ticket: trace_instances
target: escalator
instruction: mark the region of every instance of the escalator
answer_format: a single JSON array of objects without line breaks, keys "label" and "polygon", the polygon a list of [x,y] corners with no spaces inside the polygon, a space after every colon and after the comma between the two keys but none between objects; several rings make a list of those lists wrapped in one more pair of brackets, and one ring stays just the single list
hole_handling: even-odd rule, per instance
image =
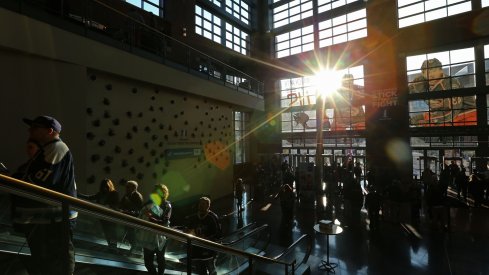
[{"label": "escalator", "polygon": [[[217,252],[216,263],[218,274],[239,274],[243,273],[254,274],[299,274],[308,269],[306,264],[311,248],[310,243],[306,243],[304,236],[291,246],[278,255],[268,255],[267,250],[270,244],[271,231],[268,225],[262,225],[250,224],[232,232],[220,240],[220,244],[201,239],[181,232],[178,228],[170,229],[151,223],[90,203],[77,199],[69,197],[20,181],[0,175],[1,204],[2,208],[0,215],[0,266],[1,274],[26,274],[24,266],[28,260],[30,253],[23,234],[16,232],[10,225],[9,195],[13,194],[56,205],[68,204],[79,213],[73,239],[75,248],[76,270],[75,274],[146,274],[141,248],[131,249],[129,237],[131,231],[138,233],[144,232],[166,236],[167,247],[165,252],[166,264],[165,274],[190,274],[195,273],[194,265],[195,261],[188,256],[190,252],[196,245]],[[111,234],[117,238],[117,245],[108,247],[106,226],[115,229]]]}]

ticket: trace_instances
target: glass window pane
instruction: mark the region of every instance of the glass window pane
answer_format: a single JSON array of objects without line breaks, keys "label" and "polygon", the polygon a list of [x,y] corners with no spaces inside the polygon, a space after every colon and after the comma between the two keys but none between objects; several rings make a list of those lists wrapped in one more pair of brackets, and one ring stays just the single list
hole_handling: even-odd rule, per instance
[{"label": "glass window pane", "polygon": [[448,16],[449,16],[462,13],[465,12],[471,11],[472,9],[471,3],[472,2],[469,1],[456,5],[448,7]]},{"label": "glass window pane", "polygon": [[442,8],[442,9],[435,10],[430,12],[427,12],[425,13],[425,17],[426,21],[429,21],[437,19],[446,17],[447,16],[447,12],[446,8]]},{"label": "glass window pane", "polygon": [[320,39],[327,38],[331,37],[332,35],[332,29],[329,29],[319,32],[319,37]]},{"label": "glass window pane", "polygon": [[355,21],[350,23],[348,23],[348,31],[354,31],[361,28],[366,28],[366,19],[362,19],[362,20]]},{"label": "glass window pane", "polygon": [[346,15],[342,15],[344,16],[339,16],[332,19],[332,21],[333,25],[337,25],[341,24],[346,23],[347,19]]},{"label": "glass window pane", "polygon": [[426,1],[425,2],[425,10],[430,10],[445,6],[447,5],[446,0],[428,0]]},{"label": "glass window pane", "polygon": [[366,9],[362,9],[348,14],[348,21],[351,21],[366,17]]},{"label": "glass window pane", "polygon": [[421,1],[419,0],[398,0],[398,7],[402,7],[407,5],[415,3]]},{"label": "glass window pane", "polygon": [[320,47],[324,47],[333,45],[333,43],[332,38],[327,39],[321,40],[319,45]]},{"label": "glass window pane", "polygon": [[341,43],[346,42],[348,37],[347,36],[346,34],[338,36],[337,36],[333,38],[334,43],[337,44]]},{"label": "glass window pane", "polygon": [[452,64],[455,63],[470,61],[476,60],[475,59],[475,57],[474,48],[468,48],[464,49],[454,50],[450,51],[450,59]]},{"label": "glass window pane", "polygon": [[366,29],[362,29],[357,31],[348,33],[348,40],[353,40],[368,36],[367,35],[367,31]]},{"label": "glass window pane", "polygon": [[418,15],[405,18],[399,20],[399,28],[401,28],[417,24],[424,22],[424,14],[420,14]]},{"label": "glass window pane", "polygon": [[326,20],[321,22],[320,22],[318,26],[320,30],[331,27],[332,25],[331,20]]},{"label": "glass window pane", "polygon": [[424,12],[424,7],[423,3],[419,3],[414,5],[413,5],[398,9],[398,14],[399,18],[401,18],[409,16],[415,14]]},{"label": "glass window pane", "polygon": [[419,1],[411,0],[398,0],[398,6],[399,26],[400,28],[424,22],[446,17],[452,15],[470,11],[472,10],[472,4],[471,0],[424,0],[426,1],[418,0]]}]

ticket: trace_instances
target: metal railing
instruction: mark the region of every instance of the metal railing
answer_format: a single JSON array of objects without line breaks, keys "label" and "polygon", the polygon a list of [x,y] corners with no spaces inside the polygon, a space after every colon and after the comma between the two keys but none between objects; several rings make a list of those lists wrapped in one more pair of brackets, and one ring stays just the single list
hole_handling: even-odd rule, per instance
[{"label": "metal railing", "polygon": [[307,250],[304,254],[304,256],[301,262],[297,264],[292,267],[294,271],[302,264],[306,264],[312,250],[312,239],[310,235],[306,234],[304,234],[297,240],[283,251],[283,252],[278,255],[274,257],[272,257],[273,259],[278,260],[282,258],[286,255],[288,254],[301,243],[306,240],[308,240],[309,244],[307,246]]},{"label": "metal railing", "polygon": [[[257,262],[266,264],[277,265],[277,271],[281,267],[285,269],[285,274],[294,274],[294,269],[295,261],[289,262],[258,255],[229,247],[166,227],[153,223],[92,203],[75,198],[61,193],[0,174],[0,190],[8,193],[49,203],[61,204],[63,209],[63,222],[69,223],[69,213],[66,209],[71,209],[83,213],[89,213],[103,220],[111,221],[116,223],[130,226],[138,229],[150,231],[167,237],[176,240],[186,243],[187,251],[191,252],[193,246],[197,246],[214,251],[247,259],[248,261],[248,274],[254,274],[254,266]],[[187,273],[191,275],[192,271],[191,260],[192,262],[192,254],[187,252]],[[288,272],[291,267],[291,273]]]},{"label": "metal railing", "polygon": [[256,78],[201,51],[164,33],[163,24],[163,19],[141,9],[131,8],[130,4],[119,1],[120,10],[100,0],[66,0],[62,1],[16,0],[1,0],[0,5],[14,11],[45,22],[68,31],[77,33],[84,36],[175,68],[223,85],[238,92],[247,94],[254,97],[263,98],[264,92],[264,84]]}]

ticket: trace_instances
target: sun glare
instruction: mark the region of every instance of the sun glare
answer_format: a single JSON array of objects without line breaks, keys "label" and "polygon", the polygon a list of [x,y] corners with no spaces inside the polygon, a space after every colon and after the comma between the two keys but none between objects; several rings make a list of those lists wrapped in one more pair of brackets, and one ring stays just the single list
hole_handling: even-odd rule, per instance
[{"label": "sun glare", "polygon": [[324,70],[315,74],[315,86],[318,96],[327,97],[332,95],[341,87],[342,81],[342,75],[338,71],[332,70]]}]

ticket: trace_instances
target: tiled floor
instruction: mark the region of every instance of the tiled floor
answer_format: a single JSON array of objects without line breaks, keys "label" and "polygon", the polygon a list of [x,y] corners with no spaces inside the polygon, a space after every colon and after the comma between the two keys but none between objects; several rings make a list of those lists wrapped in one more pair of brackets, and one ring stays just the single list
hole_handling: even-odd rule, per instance
[{"label": "tiled floor", "polygon": [[[366,218],[366,213],[362,212],[360,216],[360,221],[357,225],[346,227],[340,235],[330,237],[330,249],[331,261],[338,264],[335,274],[392,274],[396,275],[411,274],[489,274],[489,208],[468,208],[459,203],[459,207],[453,207],[450,212],[451,230],[445,231],[432,227],[430,223],[422,217],[420,225],[411,227],[399,223],[382,221],[379,229],[375,232],[369,231]],[[313,238],[313,248],[308,262],[311,268],[311,274],[323,274],[326,272],[318,269],[320,262],[326,255],[326,236],[315,233],[313,227],[318,220],[336,218],[341,222],[343,215],[342,210],[327,213],[321,203],[328,201],[321,196],[315,200],[320,203],[316,206],[311,204],[305,205],[297,202],[294,217],[290,222],[282,218],[279,201],[266,195],[264,199],[248,204],[244,215],[239,220],[236,214],[229,224],[223,225],[231,228],[254,221],[260,224],[269,224],[272,229],[272,244],[276,249],[271,254],[278,253],[280,249],[289,245],[303,234],[310,234]],[[233,202],[229,199],[216,202],[213,206],[214,210],[220,215],[232,208]]]}]

